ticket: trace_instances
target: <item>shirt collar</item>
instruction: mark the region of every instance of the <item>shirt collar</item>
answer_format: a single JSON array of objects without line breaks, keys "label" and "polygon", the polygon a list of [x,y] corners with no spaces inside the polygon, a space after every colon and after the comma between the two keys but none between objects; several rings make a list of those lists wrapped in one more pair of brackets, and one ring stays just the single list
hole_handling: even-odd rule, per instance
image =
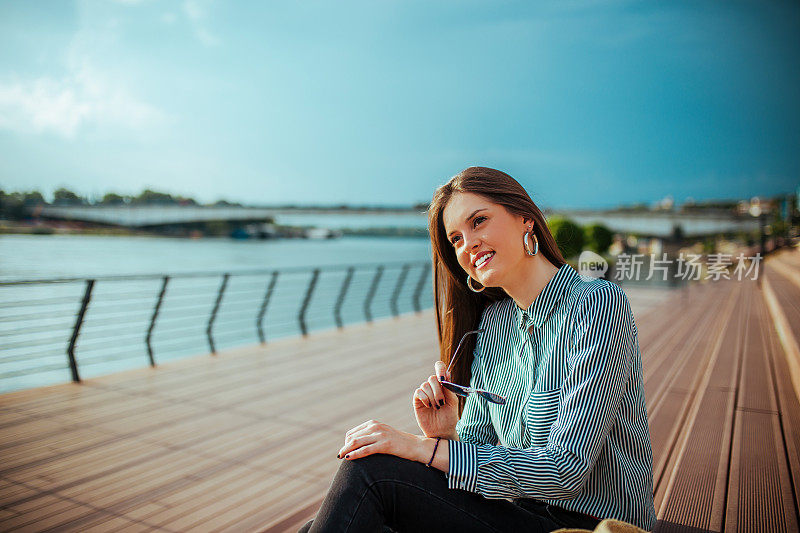
[{"label": "shirt collar", "polygon": [[533,324],[538,330],[549,316],[555,305],[562,300],[571,285],[570,281],[578,274],[575,271],[569,264],[566,263],[561,266],[553,277],[548,282],[527,310],[520,309],[516,304],[514,306],[517,313],[517,321],[519,329],[528,330]]}]

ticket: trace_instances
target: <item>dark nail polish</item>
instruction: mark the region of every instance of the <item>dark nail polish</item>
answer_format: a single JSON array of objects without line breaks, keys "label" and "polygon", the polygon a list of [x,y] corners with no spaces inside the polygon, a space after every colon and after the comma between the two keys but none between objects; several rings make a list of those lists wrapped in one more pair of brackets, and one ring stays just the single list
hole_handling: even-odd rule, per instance
[{"label": "dark nail polish", "polygon": [[349,458],[349,454],[345,455],[345,458],[348,459]]},{"label": "dark nail polish", "polygon": [[440,409],[439,405],[435,405],[435,407],[438,411]]},{"label": "dark nail polish", "polygon": [[439,404],[442,405],[444,405],[444,400],[439,400]]},{"label": "dark nail polish", "polygon": [[337,459],[340,459],[341,458],[339,453],[338,455],[337,453]]}]

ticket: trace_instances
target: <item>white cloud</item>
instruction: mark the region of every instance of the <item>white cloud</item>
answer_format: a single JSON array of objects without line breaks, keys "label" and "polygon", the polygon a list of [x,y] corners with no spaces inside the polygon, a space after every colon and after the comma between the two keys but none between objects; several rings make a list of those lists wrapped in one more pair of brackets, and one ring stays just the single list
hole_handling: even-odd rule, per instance
[{"label": "white cloud", "polygon": [[206,22],[208,15],[208,10],[209,2],[198,0],[185,0],[183,4],[183,11],[193,28],[195,35],[201,43],[209,47],[221,44],[221,40],[207,28]]},{"label": "white cloud", "polygon": [[206,11],[205,6],[196,0],[185,0],[183,4],[183,9],[185,13],[189,19],[194,21],[198,21],[206,17]]},{"label": "white cloud", "polygon": [[86,64],[60,79],[45,77],[29,80],[0,80],[0,128],[29,133],[50,132],[68,138],[74,137],[81,128],[89,126],[113,126],[131,130],[140,130],[163,123],[165,115],[155,107],[138,99],[123,88],[115,85]]}]

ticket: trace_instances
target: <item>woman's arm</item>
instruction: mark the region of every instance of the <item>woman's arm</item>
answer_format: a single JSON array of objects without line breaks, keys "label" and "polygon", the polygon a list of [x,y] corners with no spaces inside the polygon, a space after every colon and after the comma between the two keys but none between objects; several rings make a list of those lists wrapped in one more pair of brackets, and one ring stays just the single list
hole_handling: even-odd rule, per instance
[{"label": "woman's arm", "polygon": [[435,455],[430,467],[436,468],[446,473],[449,467],[449,440],[443,438],[436,448],[436,438],[431,438],[423,437],[420,443],[419,452],[415,460],[427,464],[431,459],[435,449]]},{"label": "woman's arm", "polygon": [[632,314],[624,293],[617,285],[607,284],[599,287],[586,295],[577,312],[574,350],[568,357],[571,370],[561,390],[559,409],[545,446],[525,449],[514,449],[490,445],[450,442],[448,458],[448,487],[473,491],[490,498],[517,497],[531,497],[543,499],[569,499],[578,495],[592,470],[619,409],[626,384],[631,374],[632,362],[638,352]]},{"label": "woman's arm", "polygon": [[447,473],[449,466],[449,440],[442,438],[436,447],[437,439],[403,432],[392,427],[374,420],[370,420],[359,425],[347,432],[344,445],[337,454],[337,458],[351,460],[377,453],[389,454],[427,464],[433,458],[431,466]]}]

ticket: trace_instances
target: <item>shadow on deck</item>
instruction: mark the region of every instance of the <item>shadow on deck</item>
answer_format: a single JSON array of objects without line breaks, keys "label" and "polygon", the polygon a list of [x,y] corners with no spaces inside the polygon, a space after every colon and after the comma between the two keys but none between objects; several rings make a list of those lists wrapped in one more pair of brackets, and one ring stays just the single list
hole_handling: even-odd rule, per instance
[{"label": "shadow on deck", "polygon": [[[405,431],[418,433],[410,406],[412,390],[429,375],[437,352],[432,313],[425,313],[243,349],[85,381],[0,395],[0,529],[83,531],[294,531],[315,514],[340,462],[335,458],[345,431],[371,417],[388,422]],[[800,353],[800,252],[792,249],[769,257],[762,282],[732,280],[708,283],[677,291],[668,301],[637,316],[654,455],[654,484],[660,531],[797,531],[800,470]]]}]

